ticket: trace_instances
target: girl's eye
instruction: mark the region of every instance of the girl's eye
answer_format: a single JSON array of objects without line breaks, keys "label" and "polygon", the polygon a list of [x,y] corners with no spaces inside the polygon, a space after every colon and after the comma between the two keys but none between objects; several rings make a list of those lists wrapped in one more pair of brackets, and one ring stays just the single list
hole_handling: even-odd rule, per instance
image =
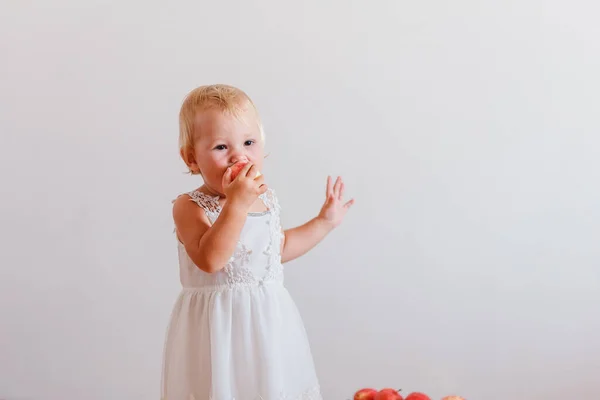
[{"label": "girl's eye", "polygon": [[248,140],[243,144],[246,146],[250,146],[254,144],[254,140]]},{"label": "girl's eye", "polygon": [[226,146],[224,145],[217,145],[215,148],[215,150],[225,150],[226,148]]}]

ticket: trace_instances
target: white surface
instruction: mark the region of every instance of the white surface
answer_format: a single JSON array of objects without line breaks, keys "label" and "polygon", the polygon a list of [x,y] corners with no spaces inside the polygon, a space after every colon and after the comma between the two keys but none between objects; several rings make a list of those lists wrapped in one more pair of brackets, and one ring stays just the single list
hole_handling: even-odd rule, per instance
[{"label": "white surface", "polygon": [[177,153],[177,112],[184,95],[196,85],[217,82],[239,85],[254,98],[263,116],[270,155],[263,172],[280,196],[286,227],[299,223],[319,212],[327,173],[343,174],[357,203],[343,226],[311,254],[287,266],[287,282],[306,323],[326,399],[347,399],[361,386],[389,386],[428,392],[435,399],[456,391],[470,400],[600,398],[600,245],[599,69],[600,63],[598,5],[582,1],[343,2],[275,2],[121,2],[5,1],[0,18],[0,166],[2,171],[0,317],[0,398],[28,400],[144,400],[158,398],[163,339],[169,315],[179,287],[170,200],[200,183],[185,175]]}]

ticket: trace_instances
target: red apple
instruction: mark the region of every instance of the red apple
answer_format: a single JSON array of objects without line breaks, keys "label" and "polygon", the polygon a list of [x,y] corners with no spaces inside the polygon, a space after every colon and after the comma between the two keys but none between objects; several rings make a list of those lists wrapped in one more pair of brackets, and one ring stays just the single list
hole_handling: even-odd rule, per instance
[{"label": "red apple", "polygon": [[369,388],[365,388],[360,390],[356,392],[353,399],[356,400],[374,400],[376,393],[377,395],[377,390]]},{"label": "red apple", "polygon": [[383,389],[376,394],[374,400],[403,400],[402,396],[399,394],[397,390],[389,388],[385,388],[387,389]]},{"label": "red apple", "polygon": [[[231,179],[232,181],[238,176],[242,169],[246,166],[247,162],[238,162],[231,166]],[[262,174],[259,172],[257,172],[256,177],[260,176]]]},{"label": "red apple", "polygon": [[428,396],[422,393],[418,392],[413,392],[407,396],[405,400],[430,400],[432,399]]},{"label": "red apple", "polygon": [[238,162],[236,163],[230,167],[231,169],[231,180],[233,181],[241,171],[246,165],[248,163],[242,162]]}]

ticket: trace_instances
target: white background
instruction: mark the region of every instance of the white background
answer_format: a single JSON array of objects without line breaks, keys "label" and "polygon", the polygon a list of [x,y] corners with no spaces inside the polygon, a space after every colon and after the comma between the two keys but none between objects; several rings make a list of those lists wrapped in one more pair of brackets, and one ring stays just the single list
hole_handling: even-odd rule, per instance
[{"label": "white background", "polygon": [[0,165],[1,169],[0,398],[10,400],[158,400],[163,339],[171,308],[180,289],[170,200],[202,183],[186,175],[177,150],[177,114],[184,95],[197,85],[220,82],[238,85],[252,96],[264,117],[269,155],[264,174],[280,196],[288,228],[315,216],[323,201],[326,174],[342,174],[357,203],[343,225],[309,255],[287,266],[287,283],[305,320],[326,400],[346,400],[363,385],[426,391],[434,400],[455,392],[471,400],[600,399],[600,119],[600,43],[599,6],[590,1],[523,0],[485,1],[174,1],[7,1],[3,2],[0,20]]}]

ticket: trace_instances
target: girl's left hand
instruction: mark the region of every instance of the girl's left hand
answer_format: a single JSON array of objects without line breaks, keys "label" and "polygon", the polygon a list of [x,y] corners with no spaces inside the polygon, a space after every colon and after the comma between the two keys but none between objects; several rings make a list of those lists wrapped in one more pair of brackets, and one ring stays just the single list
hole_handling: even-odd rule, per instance
[{"label": "girl's left hand", "polygon": [[332,229],[337,227],[342,221],[348,210],[354,203],[354,198],[343,204],[344,184],[341,178],[339,176],[333,185],[332,180],[329,176],[327,180],[326,196],[326,200],[318,216],[319,219],[330,225]]}]

